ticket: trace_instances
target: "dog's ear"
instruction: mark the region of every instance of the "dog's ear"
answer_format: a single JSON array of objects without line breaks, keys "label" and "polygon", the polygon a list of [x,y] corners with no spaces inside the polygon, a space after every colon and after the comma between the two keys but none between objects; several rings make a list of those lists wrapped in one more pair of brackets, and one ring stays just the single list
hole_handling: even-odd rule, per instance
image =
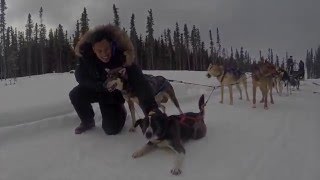
[{"label": "dog's ear", "polygon": [[135,122],[134,126],[135,128],[139,126],[141,126],[143,119],[139,119]]},{"label": "dog's ear", "polygon": [[124,76],[126,73],[126,68],[123,68],[118,71],[121,75],[122,76]]},{"label": "dog's ear", "polygon": [[128,74],[127,76],[126,68],[123,68],[118,71],[120,74],[122,78],[127,79],[128,79]]}]

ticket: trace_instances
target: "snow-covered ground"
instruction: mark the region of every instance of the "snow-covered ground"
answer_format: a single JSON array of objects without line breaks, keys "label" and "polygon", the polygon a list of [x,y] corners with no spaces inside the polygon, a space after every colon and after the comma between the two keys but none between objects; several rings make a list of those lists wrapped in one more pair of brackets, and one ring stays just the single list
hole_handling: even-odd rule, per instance
[{"label": "snow-covered ground", "polygon": [[[158,150],[138,159],[131,159],[132,153],[143,145],[145,141],[140,131],[133,133],[127,132],[131,124],[129,115],[126,124],[121,134],[114,136],[106,136],[101,128],[101,116],[98,106],[94,104],[96,114],[95,118],[98,125],[95,129],[80,135],[74,135],[74,128],[80,123],[69,100],[68,93],[77,84],[73,74],[67,73],[18,78],[16,85],[4,86],[4,81],[0,82],[0,180],[89,180],[113,179],[152,180],[175,179],[192,180],[196,179],[209,180],[320,180],[320,122],[319,118],[320,94],[313,91],[320,92],[320,86],[315,85],[311,82],[320,83],[320,80],[307,80],[302,82],[301,91],[295,91],[289,96],[280,96],[274,92],[275,105],[270,105],[270,110],[264,110],[262,104],[258,104],[256,109],[251,108],[251,102],[237,99],[238,93],[234,87],[234,106],[228,105],[229,95],[225,94],[225,104],[220,104],[220,89],[216,89],[207,104],[205,120],[208,127],[207,137],[197,141],[191,141],[185,144],[186,154],[181,176],[175,177],[169,173],[173,165],[173,152],[169,150]],[[173,83],[179,101],[183,111],[197,111],[197,105],[198,99],[203,92],[207,99],[211,91],[209,87]],[[209,85],[218,85],[218,80],[205,78],[205,72],[183,71],[145,71],[152,74],[162,75],[170,79]],[[168,114],[175,114],[179,111],[170,102],[167,107]],[[249,82],[249,95],[252,100],[251,87]],[[143,113],[139,112],[140,118]]]}]

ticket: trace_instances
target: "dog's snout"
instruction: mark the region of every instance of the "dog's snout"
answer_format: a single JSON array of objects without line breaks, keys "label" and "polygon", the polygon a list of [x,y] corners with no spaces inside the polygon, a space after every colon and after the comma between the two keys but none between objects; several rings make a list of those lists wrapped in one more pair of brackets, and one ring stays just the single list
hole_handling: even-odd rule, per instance
[{"label": "dog's snout", "polygon": [[117,86],[117,83],[112,83],[108,82],[107,85],[107,90],[110,92],[114,91],[116,86]]},{"label": "dog's snout", "polygon": [[206,76],[208,77],[206,78],[208,78],[212,77],[211,76],[208,72]]},{"label": "dog's snout", "polygon": [[148,131],[145,133],[146,138],[149,139],[152,137],[152,132]]}]

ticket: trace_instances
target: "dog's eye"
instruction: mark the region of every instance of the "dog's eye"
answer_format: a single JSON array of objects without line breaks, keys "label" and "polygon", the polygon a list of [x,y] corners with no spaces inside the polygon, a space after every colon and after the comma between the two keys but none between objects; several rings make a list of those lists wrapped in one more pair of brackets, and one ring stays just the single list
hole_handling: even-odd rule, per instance
[{"label": "dog's eye", "polygon": [[143,127],[147,128],[149,126],[149,122],[148,119],[144,119],[143,122]]}]

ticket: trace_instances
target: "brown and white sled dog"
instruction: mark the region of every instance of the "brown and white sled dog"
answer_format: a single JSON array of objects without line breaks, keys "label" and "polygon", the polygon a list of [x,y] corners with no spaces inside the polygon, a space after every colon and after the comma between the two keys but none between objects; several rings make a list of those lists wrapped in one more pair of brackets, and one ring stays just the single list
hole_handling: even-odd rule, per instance
[{"label": "brown and white sled dog", "polygon": [[271,104],[274,104],[274,102],[272,94],[273,83],[273,79],[277,74],[276,68],[273,64],[266,61],[267,62],[259,62],[259,63],[252,66],[252,74],[253,94],[253,108],[256,108],[256,91],[257,87],[259,87],[262,93],[262,98],[260,102],[265,104],[264,105],[264,109],[268,109],[268,103],[267,99],[268,93],[269,91],[270,96],[270,100]]},{"label": "brown and white sled dog", "polygon": [[212,76],[216,77],[219,82],[220,82],[221,88],[221,99],[220,103],[223,103],[224,90],[224,86],[227,86],[229,90],[230,100],[230,105],[234,104],[233,103],[233,88],[232,90],[233,85],[236,85],[237,89],[238,89],[240,94],[240,98],[238,99],[242,99],[242,91],[240,85],[241,84],[242,84],[245,90],[246,96],[246,100],[249,101],[249,98],[247,90],[247,78],[245,73],[238,71],[240,70],[233,69],[223,68],[225,67],[215,64],[210,64],[207,70],[207,77],[209,78]]},{"label": "brown and white sled dog", "polygon": [[[132,127],[128,130],[132,132],[135,131],[134,125],[136,121],[135,112],[135,108],[134,103],[139,105],[139,101],[129,84],[128,79],[125,68],[118,68],[108,72],[108,76],[105,85],[110,93],[116,89],[121,91],[124,98],[128,104],[132,119]],[[164,113],[165,111],[165,107],[163,104],[168,102],[168,98],[172,101],[177,108],[180,114],[183,113],[181,109],[172,86],[168,80],[161,76],[156,76],[144,74],[145,77],[150,84],[155,96],[155,100]],[[144,114],[146,116],[145,111]]]},{"label": "brown and white sled dog", "polygon": [[207,129],[206,125],[204,121],[204,95],[202,95],[199,100],[198,104],[200,112],[194,113],[196,112],[188,112],[184,114],[167,116],[166,114],[158,110],[152,111],[143,119],[137,120],[135,126],[140,126],[144,136],[148,141],[143,147],[132,154],[132,158],[137,158],[142,156],[148,153],[158,147],[167,147],[171,149],[175,152],[175,157],[174,166],[171,170],[172,175],[177,175],[181,174],[181,168],[184,158],[185,154],[185,150],[182,144],[184,142],[191,139],[196,140],[202,138],[206,135]]}]

